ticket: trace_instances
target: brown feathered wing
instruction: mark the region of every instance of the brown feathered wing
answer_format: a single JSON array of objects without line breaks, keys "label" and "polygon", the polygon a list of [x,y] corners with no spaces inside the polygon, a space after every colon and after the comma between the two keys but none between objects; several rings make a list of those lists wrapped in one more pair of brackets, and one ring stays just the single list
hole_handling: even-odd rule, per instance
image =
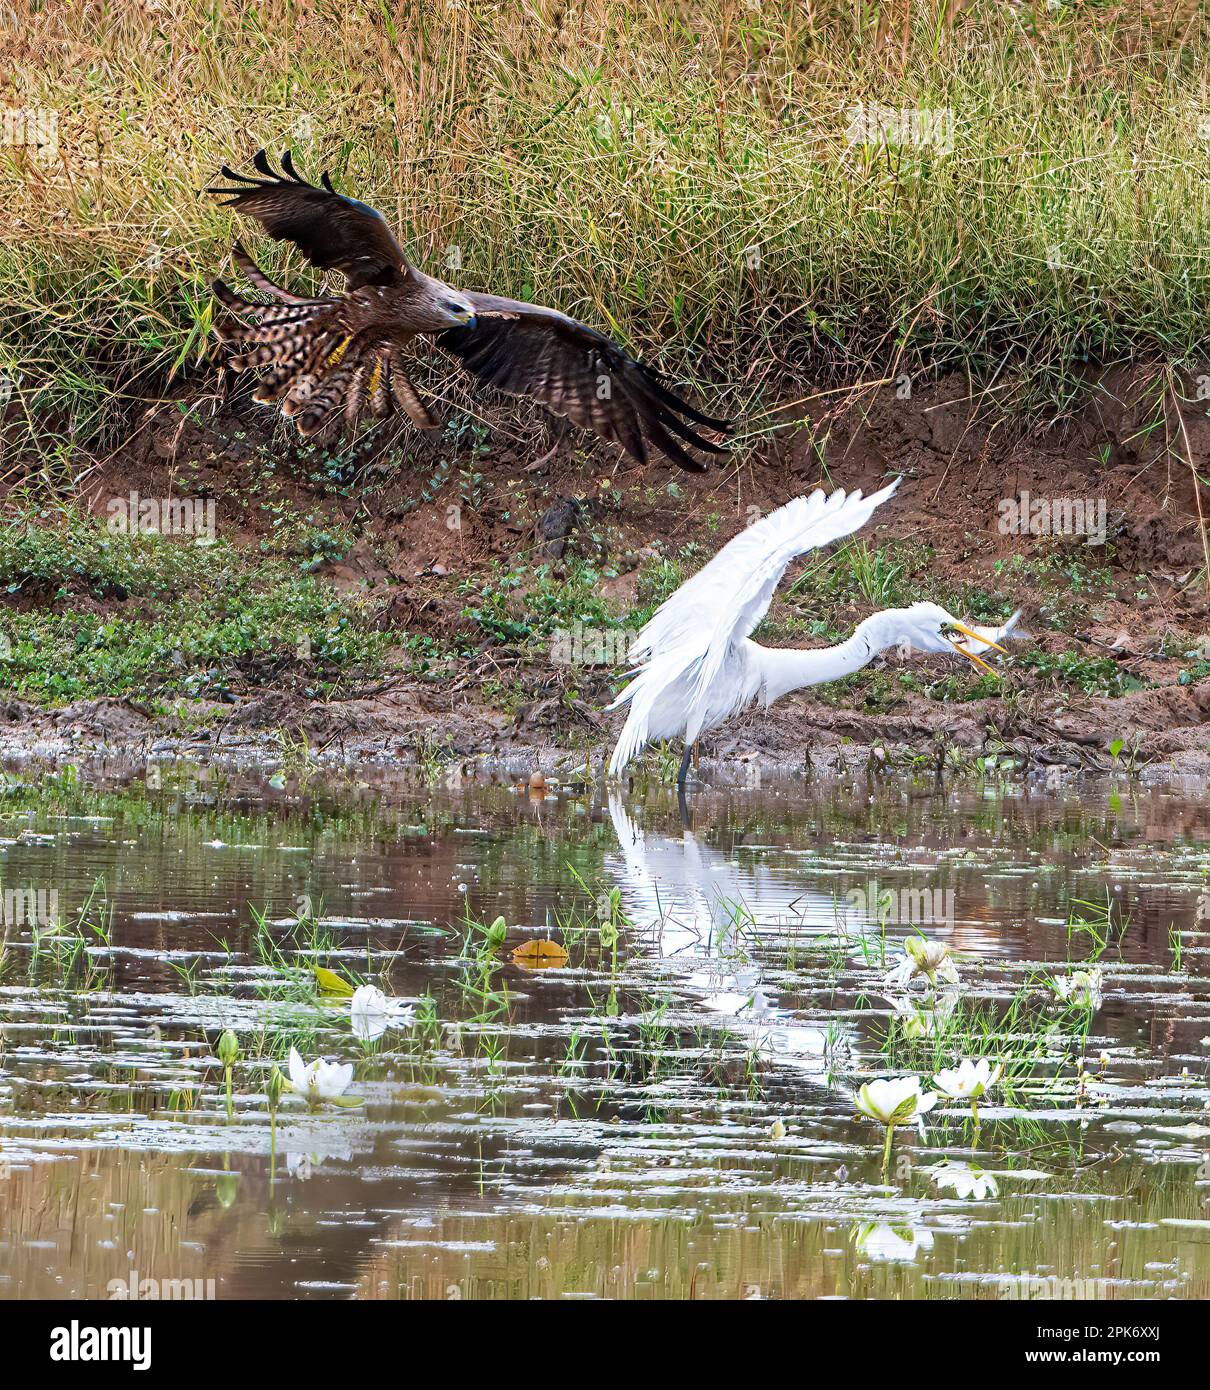
[{"label": "brown feathered wing", "polygon": [[701,414],[671,391],[651,368],[637,361],[606,336],[556,310],[490,295],[463,292],[477,311],[475,324],[438,334],[437,343],[460,359],[464,367],[484,383],[510,393],[533,397],[579,426],[620,445],[639,462],[648,462],[648,441],[686,470],[703,471],[705,465],[686,450],[685,444],[715,455],[726,451],[691,428],[686,419],[719,433],[730,432],[730,422]]},{"label": "brown feathered wing", "polygon": [[[719,433],[730,432],[730,422],[699,413],[668,388],[660,376],[601,333],[555,310],[491,295],[460,292],[476,309],[476,323],[438,333],[435,340],[481,382],[506,392],[528,396],[621,447],[639,462],[648,461],[650,443],[687,470],[702,471],[705,466],[686,446],[714,455],[726,451],[694,430],[687,421]],[[307,299],[291,294],[264,276],[237,243],[235,258],[253,286],[270,296],[270,304],[247,299],[216,280],[214,294],[239,320],[215,324],[220,337],[238,350],[232,366],[263,372],[256,399],[279,402],[308,435],[337,419],[352,423],[362,413],[384,416],[397,407],[422,428],[432,423],[404,371],[402,346],[412,335],[401,318],[399,342],[380,332],[361,334],[345,310],[346,298]],[[343,271],[350,291],[374,285],[401,292],[416,273],[379,212],[335,191],[326,172],[317,187],[300,178],[287,151],[281,156],[282,173],[273,170],[263,149],[252,158],[260,179],[221,168],[230,183],[205,190],[226,197],[226,205],[254,217],[272,238],[293,242],[316,267]]]}]

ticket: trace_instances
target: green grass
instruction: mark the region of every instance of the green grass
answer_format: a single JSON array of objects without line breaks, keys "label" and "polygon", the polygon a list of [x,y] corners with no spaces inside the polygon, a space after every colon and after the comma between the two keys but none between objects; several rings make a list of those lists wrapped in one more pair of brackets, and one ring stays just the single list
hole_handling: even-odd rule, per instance
[{"label": "green grass", "polygon": [[1056,656],[1041,651],[1022,651],[1016,656],[1019,664],[1045,679],[1038,684],[1080,689],[1089,694],[1105,696],[1117,696],[1146,688],[1144,682],[1110,658],[1084,656],[1078,650],[1068,650]]},{"label": "green grass", "polygon": [[[967,620],[982,622],[1003,621],[1012,607],[1003,596],[971,584],[949,582],[937,575],[937,557],[931,545],[909,540],[891,540],[876,548],[861,540],[840,545],[834,551],[810,557],[801,573],[774,602],[772,614],[758,630],[757,639],[769,638],[782,642],[807,636],[836,641],[850,635],[855,609],[864,615],[870,608],[905,607],[919,601],[934,601]],[[1013,592],[1006,582],[1004,593]]]},{"label": "green grass", "polygon": [[[0,371],[14,383],[8,427],[40,448],[55,481],[73,481],[83,450],[178,374],[208,357],[209,280],[223,265],[234,233],[229,215],[196,194],[224,160],[244,160],[258,145],[291,146],[308,173],[328,166],[339,184],[384,209],[413,255],[438,272],[457,246],[461,283],[548,301],[611,331],[679,375],[741,382],[731,400],[751,437],[772,428],[761,414],[797,363],[823,358],[855,380],[918,360],[961,366],[990,381],[1011,358],[1064,399],[1085,362],[1150,356],[1191,363],[1206,349],[1210,292],[1210,153],[1202,85],[1207,16],[1168,8],[1018,5],[974,0],[962,10],[938,0],[848,5],[727,2],[708,11],[661,0],[583,0],[582,4],[392,6],[373,0],[286,7],[166,0],[153,9],[38,6],[6,45],[7,71],[22,106],[58,111],[58,159],[39,167],[18,147],[0,148],[0,199],[16,232],[0,248]],[[853,138],[855,106],[953,113],[953,148]],[[296,275],[297,257],[252,237],[269,271]]]},{"label": "green grass", "polygon": [[601,580],[616,573],[571,556],[557,567],[550,564],[507,566],[496,562],[488,574],[459,586],[466,603],[461,615],[473,621],[482,637],[495,644],[518,650],[548,649],[550,641],[557,633],[569,631],[575,623],[596,631],[618,630],[625,624],[598,593]]},{"label": "green grass", "polygon": [[0,688],[39,702],[54,703],[89,696],[172,695],[218,698],[260,684],[289,685],[316,697],[382,672],[392,639],[372,627],[378,608],[374,602],[339,595],[330,585],[309,573],[311,559],[292,561],[219,541],[207,547],[157,536],[111,534],[103,523],[70,507],[7,524],[0,532],[0,655]]}]

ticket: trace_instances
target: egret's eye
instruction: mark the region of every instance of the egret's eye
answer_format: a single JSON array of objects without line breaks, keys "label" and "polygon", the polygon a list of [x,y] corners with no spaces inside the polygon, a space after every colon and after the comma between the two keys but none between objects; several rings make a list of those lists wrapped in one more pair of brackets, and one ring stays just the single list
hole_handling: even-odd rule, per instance
[{"label": "egret's eye", "polygon": [[451,314],[459,314],[468,312],[464,306],[454,301],[445,301],[443,307],[445,311]]}]

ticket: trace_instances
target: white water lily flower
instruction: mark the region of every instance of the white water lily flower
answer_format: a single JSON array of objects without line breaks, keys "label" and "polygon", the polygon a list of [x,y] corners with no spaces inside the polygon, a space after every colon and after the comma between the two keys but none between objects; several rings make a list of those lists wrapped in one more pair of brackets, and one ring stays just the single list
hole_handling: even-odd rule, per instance
[{"label": "white water lily flower", "polygon": [[857,1111],[885,1125],[885,1137],[882,1168],[884,1181],[888,1175],[895,1127],[915,1119],[923,1133],[923,1115],[934,1106],[938,1098],[937,1093],[922,1093],[919,1077],[913,1076],[879,1079],[863,1084],[855,1098]]},{"label": "white water lily flower", "polygon": [[892,986],[906,986],[917,976],[924,976],[935,988],[939,980],[948,984],[958,984],[959,976],[948,945],[920,936],[908,938],[904,943],[904,958],[887,974],[886,983]]},{"label": "white water lily flower", "polygon": [[1090,970],[1080,969],[1067,976],[1058,976],[1052,982],[1059,998],[1065,1002],[1094,1012],[1100,1008],[1103,996],[1103,973],[1102,968],[1096,967]]},{"label": "white water lily flower", "polygon": [[288,1175],[303,1181],[309,1180],[312,1174],[313,1167],[321,1163],[322,1159],[309,1154],[287,1153],[286,1159]]},{"label": "white water lily flower", "polygon": [[857,1237],[857,1249],[873,1261],[904,1262],[913,1261],[921,1251],[928,1252],[932,1250],[934,1242],[932,1232],[925,1228],[904,1227],[896,1228],[884,1223],[875,1223],[864,1228]]},{"label": "white water lily flower", "polygon": [[878,1079],[863,1084],[855,1099],[857,1109],[863,1114],[889,1127],[907,1122],[931,1109],[938,1099],[936,1093],[922,1093],[920,1079],[914,1075],[895,1078]]},{"label": "white water lily flower", "polygon": [[341,1064],[327,1061],[321,1057],[309,1064],[305,1064],[296,1049],[292,1047],[289,1054],[288,1065],[291,1090],[302,1097],[312,1108],[324,1101],[345,1105],[357,1103],[344,1098],[344,1093],[352,1081],[353,1067],[351,1063]]},{"label": "white water lily flower", "polygon": [[932,1037],[952,1014],[959,996],[957,990],[940,991],[928,1004],[908,995],[889,995],[885,996],[900,1021],[905,1037],[910,1040]]},{"label": "white water lily flower", "polygon": [[956,1069],[943,1070],[934,1075],[933,1083],[942,1094],[951,1099],[968,1101],[981,1099],[999,1080],[1004,1069],[998,1063],[993,1069],[986,1057],[975,1061],[964,1058]]},{"label": "white water lily flower", "polygon": [[949,1161],[936,1165],[928,1171],[939,1188],[952,1190],[960,1200],[970,1199],[981,1200],[998,1195],[998,1185],[993,1175],[963,1162]]},{"label": "white water lily flower", "polygon": [[362,985],[353,994],[351,1002],[351,1025],[354,1036],[363,1041],[374,1041],[380,1037],[390,1028],[407,1028],[414,1022],[414,1009],[400,1000],[387,997],[380,989],[371,985]]}]

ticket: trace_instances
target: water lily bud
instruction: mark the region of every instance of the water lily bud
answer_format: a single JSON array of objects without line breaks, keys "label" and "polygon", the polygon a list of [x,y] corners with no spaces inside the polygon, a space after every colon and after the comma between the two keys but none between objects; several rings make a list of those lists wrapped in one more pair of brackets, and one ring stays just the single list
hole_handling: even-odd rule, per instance
[{"label": "water lily bud", "polygon": [[274,1066],[266,1082],[266,1093],[270,1108],[277,1109],[284,1086],[284,1078],[279,1068]]},{"label": "water lily bud", "polygon": [[233,1066],[239,1055],[239,1049],[237,1037],[232,1030],[226,1029],[220,1037],[217,1048],[217,1055],[223,1066],[228,1068]]},{"label": "water lily bud", "polygon": [[504,916],[498,916],[486,930],[486,939],[489,945],[495,947],[503,944],[507,933],[507,925]]}]

